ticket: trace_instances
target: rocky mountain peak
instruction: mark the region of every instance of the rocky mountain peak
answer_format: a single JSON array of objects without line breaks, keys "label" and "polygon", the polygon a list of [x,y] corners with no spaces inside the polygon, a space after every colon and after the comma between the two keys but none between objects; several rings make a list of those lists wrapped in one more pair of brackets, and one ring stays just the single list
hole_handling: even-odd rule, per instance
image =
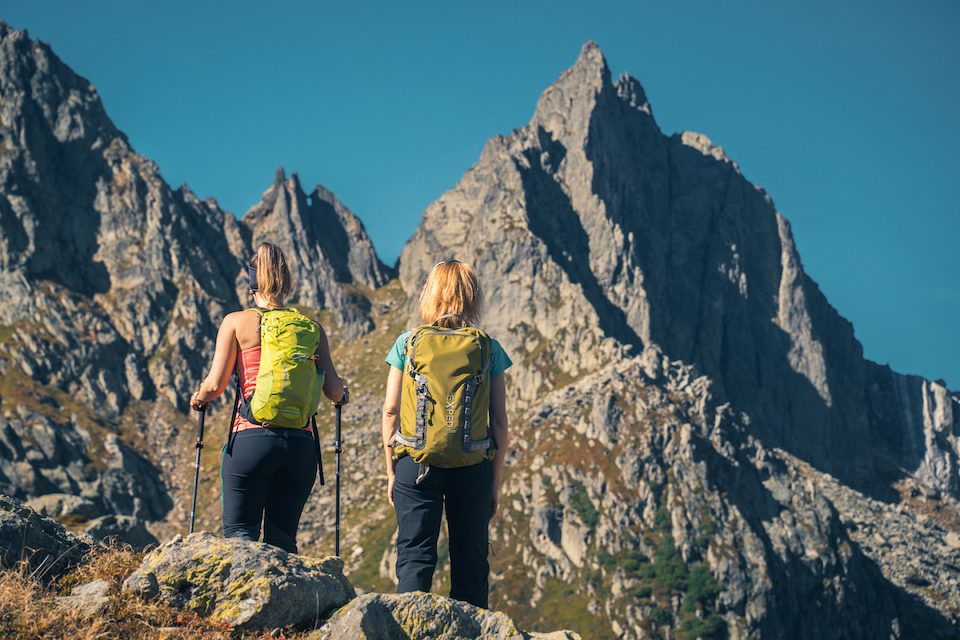
[{"label": "rocky mountain peak", "polygon": [[591,40],[584,44],[574,65],[562,73],[558,80],[541,94],[530,126],[534,128],[541,127],[555,138],[566,142],[571,139],[585,140],[585,136],[589,126],[590,117],[602,93],[612,91],[610,72],[605,59],[598,45]]},{"label": "rocky mountain peak", "polygon": [[[891,498],[893,481],[907,474],[936,485],[936,492],[958,499],[955,445],[937,446],[947,424],[960,425],[960,410],[934,418],[928,396],[937,385],[866,362],[849,322],[840,316],[804,271],[787,221],[764,191],[749,182],[723,150],[706,136],[691,131],[669,137],[660,131],[641,85],[627,75],[614,84],[599,48],[588,42],[573,66],[542,94],[530,125],[493,141],[459,184],[425,211],[422,225],[400,256],[401,280],[413,294],[437,255],[453,255],[479,266],[483,283],[496,290],[490,299],[490,327],[511,350],[539,353],[538,358],[520,365],[525,388],[581,376],[608,360],[606,349],[658,347],[671,358],[694,365],[713,380],[715,394],[751,415],[756,434],[869,494]],[[558,341],[578,348],[576,355],[535,347]]]},{"label": "rocky mountain peak", "polygon": [[368,234],[359,219],[337,199],[331,191],[318,185],[309,195],[305,193],[295,171],[288,179],[281,167],[260,201],[243,216],[242,221],[251,233],[251,251],[262,241],[274,242],[284,250],[291,264],[295,285],[295,298],[301,304],[317,308],[330,308],[342,314],[342,320],[355,319],[355,314],[348,310],[349,304],[342,291],[342,284],[355,283],[374,288],[385,284],[391,276],[391,270],[378,259]]},{"label": "rocky mountain peak", "polygon": [[652,116],[652,111],[648,100],[645,91],[638,80],[627,73],[623,73],[618,79],[615,85],[617,95],[625,102],[632,107],[647,114]]}]

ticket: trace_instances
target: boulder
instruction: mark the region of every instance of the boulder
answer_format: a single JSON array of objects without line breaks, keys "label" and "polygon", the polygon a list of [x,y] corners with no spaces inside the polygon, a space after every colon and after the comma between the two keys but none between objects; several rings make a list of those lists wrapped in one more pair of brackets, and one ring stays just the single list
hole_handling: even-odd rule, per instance
[{"label": "boulder", "polygon": [[558,631],[548,634],[523,632],[506,614],[482,609],[460,601],[429,593],[415,592],[400,594],[387,594],[371,593],[360,596],[338,611],[313,637],[317,640],[330,640],[361,637],[382,640],[453,640],[481,638],[487,640],[510,639],[579,640],[581,636],[571,631]]},{"label": "boulder", "polygon": [[41,515],[58,520],[66,519],[91,520],[101,515],[100,509],[90,500],[81,496],[63,493],[53,493],[40,496],[28,501],[24,504]]},{"label": "boulder", "polygon": [[179,536],[148,553],[141,566],[125,581],[123,588],[149,598],[157,597],[169,605],[237,627],[250,628],[277,628],[321,620],[356,596],[354,590],[342,573],[343,561],[335,557],[316,559],[289,553],[270,545],[233,538],[222,539],[206,531],[183,537]]},{"label": "boulder", "polygon": [[71,567],[81,561],[90,547],[87,541],[68,532],[59,524],[34,512],[4,495],[0,495],[0,565],[7,568],[16,567],[21,560],[27,561],[31,571],[44,580],[50,580],[61,575]]},{"label": "boulder", "polygon": [[110,601],[109,594],[111,583],[103,578],[73,588],[70,595],[56,598],[56,602],[59,606],[79,611],[88,616],[93,616],[101,612],[108,606]]},{"label": "boulder", "polygon": [[96,540],[128,544],[138,550],[142,550],[149,546],[158,544],[158,540],[135,517],[122,515],[108,515],[95,519],[85,527],[85,533]]}]

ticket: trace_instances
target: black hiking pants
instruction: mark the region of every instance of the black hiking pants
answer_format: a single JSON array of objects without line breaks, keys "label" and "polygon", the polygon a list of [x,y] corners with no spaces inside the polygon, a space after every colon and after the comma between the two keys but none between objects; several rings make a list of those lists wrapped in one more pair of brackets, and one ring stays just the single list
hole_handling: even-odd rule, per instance
[{"label": "black hiking pants", "polygon": [[420,484],[415,484],[420,467],[408,455],[396,462],[396,476],[393,495],[398,522],[397,555],[396,569],[398,580],[397,592],[430,591],[437,560],[437,546],[441,521],[441,513],[445,508],[451,567],[451,597],[484,608],[488,607],[488,531],[492,490],[492,462],[486,461],[467,467],[449,469],[432,467]]},{"label": "black hiking pants", "polygon": [[223,527],[224,538],[238,537],[257,542],[263,522],[263,542],[279,547],[291,553],[297,553],[296,536],[301,514],[314,484],[318,469],[317,452],[311,432],[298,429],[270,428],[253,428],[236,433],[233,437],[232,452],[228,454],[224,446],[221,466]]}]

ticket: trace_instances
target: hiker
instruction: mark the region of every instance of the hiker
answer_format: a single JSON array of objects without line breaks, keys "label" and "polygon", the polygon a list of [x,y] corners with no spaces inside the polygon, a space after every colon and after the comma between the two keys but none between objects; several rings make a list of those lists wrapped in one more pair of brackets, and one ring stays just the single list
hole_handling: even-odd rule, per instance
[{"label": "hiker", "polygon": [[390,366],[382,417],[382,441],[386,460],[388,500],[396,511],[398,526],[396,571],[398,579],[397,592],[430,591],[437,560],[437,547],[442,511],[446,512],[451,568],[451,597],[484,608],[488,607],[488,526],[498,507],[500,485],[508,443],[504,372],[512,363],[499,343],[477,327],[482,314],[482,293],[475,273],[469,266],[454,259],[435,264],[420,295],[419,312],[425,325],[399,335],[385,359]]},{"label": "hiker", "polygon": [[249,286],[256,308],[227,314],[220,327],[210,372],[190,401],[193,410],[201,411],[224,391],[233,373],[241,391],[233,412],[227,444],[223,448],[221,469],[223,536],[258,541],[263,521],[263,541],[296,554],[296,536],[300,517],[316,478],[320,460],[314,416],[322,394],[335,403],[345,404],[349,395],[334,366],[323,327],[283,304],[291,289],[291,277],[282,251],[273,244],[261,243],[248,265]]}]

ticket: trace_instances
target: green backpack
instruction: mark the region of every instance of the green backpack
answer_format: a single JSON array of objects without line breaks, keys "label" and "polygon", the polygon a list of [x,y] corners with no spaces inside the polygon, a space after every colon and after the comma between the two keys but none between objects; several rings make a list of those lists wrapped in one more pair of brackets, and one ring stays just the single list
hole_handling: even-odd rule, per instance
[{"label": "green backpack", "polygon": [[419,327],[412,332],[406,345],[406,362],[401,393],[400,426],[394,438],[394,457],[409,455],[418,463],[440,467],[465,467],[491,458],[497,448],[489,430],[490,384],[489,373],[492,355],[492,340],[484,331],[470,327],[450,329],[433,324]]},{"label": "green backpack", "polygon": [[256,308],[260,318],[260,363],[254,393],[249,397],[241,397],[240,415],[253,423],[271,427],[304,428],[315,414],[320,403],[325,373],[318,368],[316,352],[320,341],[320,329],[314,322],[293,308],[264,309]]}]

